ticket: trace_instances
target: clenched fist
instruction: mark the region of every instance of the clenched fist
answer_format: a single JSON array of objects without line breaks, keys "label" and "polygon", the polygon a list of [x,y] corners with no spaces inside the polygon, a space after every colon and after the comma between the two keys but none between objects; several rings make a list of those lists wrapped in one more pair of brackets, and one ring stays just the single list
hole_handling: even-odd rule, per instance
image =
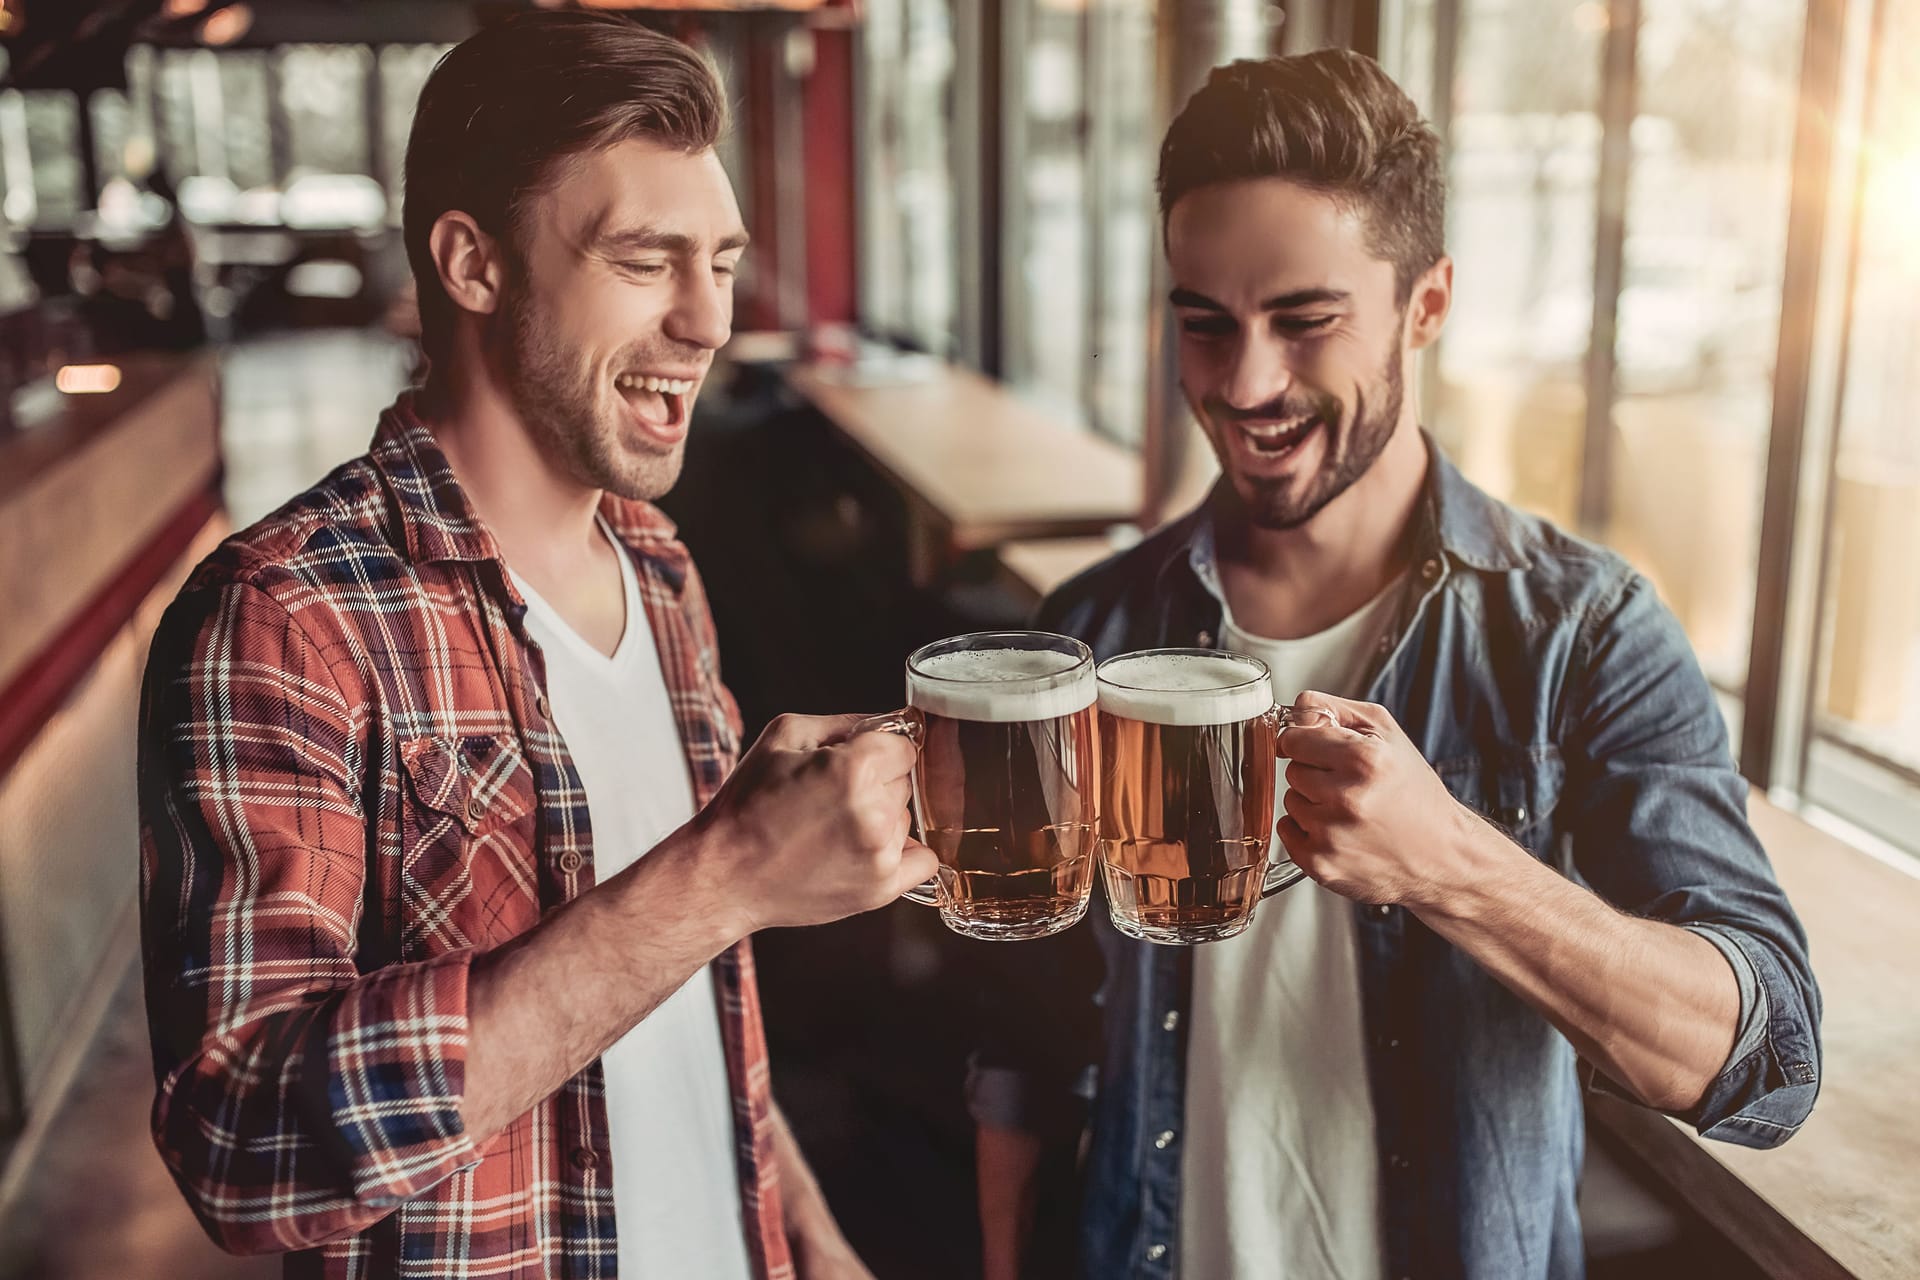
[{"label": "clenched fist", "polygon": [[788,716],[772,721],[695,823],[719,863],[718,870],[736,884],[747,932],[769,927],[825,923],[887,904],[934,873],[935,855],[911,836],[908,806],[916,747],[904,737],[889,732],[852,732],[860,716]]}]

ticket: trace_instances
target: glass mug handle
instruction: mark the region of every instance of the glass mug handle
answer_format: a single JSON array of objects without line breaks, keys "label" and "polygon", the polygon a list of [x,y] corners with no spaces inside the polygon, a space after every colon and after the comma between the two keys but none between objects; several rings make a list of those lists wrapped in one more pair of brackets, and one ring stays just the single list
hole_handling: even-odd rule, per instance
[{"label": "glass mug handle", "polygon": [[[1329,709],[1315,707],[1302,709],[1277,705],[1264,714],[1274,726],[1277,742],[1279,733],[1288,727],[1303,726],[1320,722],[1326,727],[1337,727],[1339,721]],[[1289,860],[1271,864],[1267,870],[1260,896],[1264,900],[1290,887],[1305,878],[1305,872]]]},{"label": "glass mug handle", "polygon": [[[906,738],[917,748],[922,745],[924,737],[924,719],[917,709],[910,706],[896,711],[870,716],[856,723],[848,736],[872,731],[893,733]],[[904,893],[903,898],[924,905],[937,906],[937,877],[930,878]]]}]

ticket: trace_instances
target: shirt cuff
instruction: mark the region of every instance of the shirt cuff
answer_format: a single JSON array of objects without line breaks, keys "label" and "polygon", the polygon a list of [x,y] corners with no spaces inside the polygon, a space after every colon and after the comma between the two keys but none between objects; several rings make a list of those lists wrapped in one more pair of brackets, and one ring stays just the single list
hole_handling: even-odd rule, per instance
[{"label": "shirt cuff", "polygon": [[1751,962],[1737,944],[1722,930],[1714,926],[1691,924],[1682,927],[1704,938],[1719,950],[1732,969],[1738,986],[1740,1006],[1739,1022],[1734,1045],[1722,1070],[1743,1060],[1760,1046],[1765,1033],[1769,1012],[1765,991]]}]

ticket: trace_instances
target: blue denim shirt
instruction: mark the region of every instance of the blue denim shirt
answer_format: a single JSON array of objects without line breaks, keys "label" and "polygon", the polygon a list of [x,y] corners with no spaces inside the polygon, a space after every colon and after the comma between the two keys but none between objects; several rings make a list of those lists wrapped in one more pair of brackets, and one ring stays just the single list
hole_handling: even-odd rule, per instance
[{"label": "blue denim shirt", "polygon": [[[1731,1056],[1696,1108],[1680,1117],[1706,1136],[1757,1148],[1780,1144],[1806,1120],[1818,1089],[1820,1004],[1804,934],[1745,818],[1747,784],[1733,766],[1724,723],[1682,630],[1647,582],[1616,555],[1497,502],[1467,482],[1433,444],[1406,597],[1377,657],[1367,699],[1387,707],[1456,797],[1505,829],[1516,842],[1626,912],[1697,930],[1726,955],[1741,986],[1741,1024]],[[1387,1274],[1392,1277],[1579,1278],[1585,1269],[1575,1198],[1584,1145],[1582,1089],[1612,1089],[1537,1012],[1402,908],[1356,905],[1368,1067],[1377,1120]],[[995,995],[998,1018],[969,1075],[970,1104],[981,1121],[1041,1131],[1077,1113],[1068,1092],[1092,1096],[1078,1245],[1085,1277],[1171,1277],[1179,1274],[1180,1176],[1191,952],[1119,936],[1096,900],[1086,927],[1021,947],[1017,980]],[[1223,617],[1207,505],[1068,583],[1043,604],[1036,625],[1084,639],[1099,657],[1146,647],[1215,644]]]}]

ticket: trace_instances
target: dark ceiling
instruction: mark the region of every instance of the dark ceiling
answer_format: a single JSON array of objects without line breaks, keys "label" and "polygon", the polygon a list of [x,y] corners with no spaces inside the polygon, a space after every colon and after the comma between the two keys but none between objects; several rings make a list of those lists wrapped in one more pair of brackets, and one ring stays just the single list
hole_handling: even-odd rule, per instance
[{"label": "dark ceiling", "polygon": [[[190,47],[200,45],[209,17],[239,0],[209,0],[194,13],[170,17],[166,0],[0,0],[0,12],[9,19],[0,35],[8,59],[3,84],[15,88],[59,88],[83,91],[124,85],[125,50],[133,42]],[[270,47],[282,44],[348,42],[372,44],[457,41],[494,16],[532,6],[531,0],[246,0],[251,20],[228,47]],[[190,3],[173,5],[174,11],[193,7]]]}]

